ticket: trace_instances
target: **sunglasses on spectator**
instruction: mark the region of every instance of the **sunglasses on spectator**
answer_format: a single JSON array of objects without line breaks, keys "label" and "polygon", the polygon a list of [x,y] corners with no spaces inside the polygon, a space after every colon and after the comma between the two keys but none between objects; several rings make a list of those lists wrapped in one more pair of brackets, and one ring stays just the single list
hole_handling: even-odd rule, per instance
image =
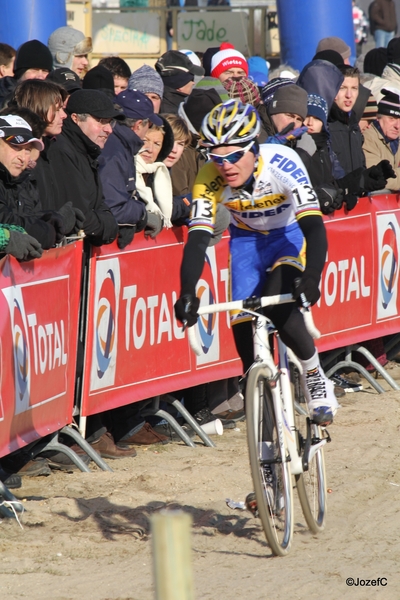
[{"label": "sunglasses on spectator", "polygon": [[116,122],[116,120],[112,118],[99,118],[92,115],[91,115],[94,120],[95,120],[102,125],[108,125],[108,124],[113,128]]},{"label": "sunglasses on spectator", "polygon": [[240,150],[237,150],[224,155],[220,155],[209,152],[208,155],[211,160],[217,165],[222,166],[224,162],[228,162],[230,164],[234,164],[238,162],[244,155],[246,153],[251,149],[254,144],[254,141],[251,141],[247,146]]}]

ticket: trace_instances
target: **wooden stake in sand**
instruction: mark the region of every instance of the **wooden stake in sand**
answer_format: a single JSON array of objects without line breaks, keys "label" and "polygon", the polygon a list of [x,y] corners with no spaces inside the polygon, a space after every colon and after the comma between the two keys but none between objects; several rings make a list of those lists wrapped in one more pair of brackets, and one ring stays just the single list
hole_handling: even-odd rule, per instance
[{"label": "wooden stake in sand", "polygon": [[156,600],[194,600],[193,578],[192,574],[190,533],[192,519],[189,515],[180,511],[173,511],[163,510],[153,516],[151,520],[151,525],[153,540],[153,558],[156,594]]}]

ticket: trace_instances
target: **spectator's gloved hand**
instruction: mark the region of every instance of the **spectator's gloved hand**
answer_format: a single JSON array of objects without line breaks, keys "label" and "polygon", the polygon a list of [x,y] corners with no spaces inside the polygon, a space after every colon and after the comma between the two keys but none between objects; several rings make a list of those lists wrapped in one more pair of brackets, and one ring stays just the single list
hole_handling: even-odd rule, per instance
[{"label": "spectator's gloved hand", "polygon": [[350,210],[354,209],[358,202],[358,196],[354,194],[349,194],[345,195],[344,201],[347,211],[352,211]]},{"label": "spectator's gloved hand", "polygon": [[47,211],[42,214],[40,218],[45,221],[52,225],[55,230],[56,234],[56,243],[60,243],[65,235],[66,232],[63,218],[58,212],[54,211]]},{"label": "spectator's gloved hand", "polygon": [[5,254],[10,254],[19,260],[28,260],[41,257],[43,250],[39,242],[34,238],[26,233],[23,233],[19,231],[9,230],[10,238],[5,250]]},{"label": "spectator's gloved hand", "polygon": [[163,226],[163,222],[161,217],[159,214],[155,213],[148,212],[147,217],[147,222],[144,231],[145,236],[155,239],[158,234],[162,230]]},{"label": "spectator's gloved hand", "polygon": [[65,204],[57,211],[61,216],[64,224],[65,234],[76,233],[83,228],[85,217],[84,213],[78,208],[74,207],[71,201],[70,201]]},{"label": "spectator's gloved hand", "polygon": [[186,326],[190,327],[196,324],[198,316],[197,312],[199,307],[200,301],[195,294],[183,294],[177,301],[174,306],[175,310],[175,315],[178,321],[182,322]]},{"label": "spectator's gloved hand", "polygon": [[86,219],[85,215],[82,210],[76,207],[72,207],[75,213],[75,226],[73,230],[74,233],[78,233],[81,230],[83,230],[84,223]]},{"label": "spectator's gloved hand", "polygon": [[320,273],[315,269],[306,267],[300,279],[297,279],[292,289],[293,296],[298,302],[300,306],[304,306],[304,298],[310,305],[314,305],[320,297],[319,285],[320,277]]},{"label": "spectator's gloved hand", "polygon": [[308,127],[304,126],[294,129],[295,124],[296,123],[292,122],[281,131],[274,135],[268,137],[265,143],[270,143],[279,144],[283,145],[289,142],[299,138],[308,131]]},{"label": "spectator's gloved hand", "polygon": [[364,171],[363,176],[363,182],[362,186],[365,191],[369,192],[373,191],[377,191],[385,188],[386,184],[386,177],[384,176],[383,169],[380,162],[378,165],[375,165]]},{"label": "spectator's gloved hand", "polygon": [[343,203],[343,193],[341,189],[325,185],[324,186],[313,188],[317,194],[321,209],[322,213],[326,215],[334,212],[335,210],[340,209]]},{"label": "spectator's gloved hand", "polygon": [[135,230],[135,226],[119,226],[119,228],[117,240],[117,244],[118,246],[121,250],[131,243],[134,237]]},{"label": "spectator's gloved hand", "polygon": [[396,177],[396,174],[392,166],[389,161],[385,159],[380,162],[377,166],[381,168],[384,177],[387,179]]}]

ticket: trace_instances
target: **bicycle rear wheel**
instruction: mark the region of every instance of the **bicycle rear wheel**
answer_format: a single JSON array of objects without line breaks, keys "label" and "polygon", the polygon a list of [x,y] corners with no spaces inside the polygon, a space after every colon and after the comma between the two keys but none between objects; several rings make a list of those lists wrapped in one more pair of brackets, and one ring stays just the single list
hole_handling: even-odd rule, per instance
[{"label": "bicycle rear wheel", "polygon": [[[323,530],[325,526],[327,493],[324,453],[324,446],[321,446],[308,462],[308,468],[300,474],[295,476],[297,490],[304,517],[310,530],[315,534]],[[299,385],[299,376],[296,382],[296,375],[294,376],[295,398],[295,425],[297,434],[299,455],[303,458],[305,453],[309,456],[311,448],[321,441],[321,428],[315,424],[311,424],[308,415],[307,405]]]},{"label": "bicycle rear wheel", "polygon": [[265,535],[273,553],[278,556],[285,556],[289,551],[293,534],[293,492],[290,465],[286,451],[281,449],[276,423],[276,419],[272,394],[268,379],[268,370],[261,364],[251,368],[248,378],[246,389],[246,412],[248,445],[251,471],[258,513],[261,520]]}]

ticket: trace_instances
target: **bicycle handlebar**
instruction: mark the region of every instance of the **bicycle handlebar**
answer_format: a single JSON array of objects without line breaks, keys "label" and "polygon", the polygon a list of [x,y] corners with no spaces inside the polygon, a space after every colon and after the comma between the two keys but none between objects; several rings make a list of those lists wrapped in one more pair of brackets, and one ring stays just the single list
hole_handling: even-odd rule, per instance
[{"label": "bicycle handlebar", "polygon": [[[244,311],[257,317],[257,313],[253,310],[256,308],[288,303],[295,301],[291,294],[281,294],[283,295],[265,296],[258,298],[250,298],[243,300],[218,303],[201,307],[197,311],[199,316],[206,314],[214,314],[220,312],[232,311],[235,310]],[[308,332],[315,339],[319,338],[321,334],[314,324],[310,309],[303,309],[303,314]],[[193,326],[188,329],[188,337],[190,345],[195,354],[199,356],[203,353],[195,333]]]}]

